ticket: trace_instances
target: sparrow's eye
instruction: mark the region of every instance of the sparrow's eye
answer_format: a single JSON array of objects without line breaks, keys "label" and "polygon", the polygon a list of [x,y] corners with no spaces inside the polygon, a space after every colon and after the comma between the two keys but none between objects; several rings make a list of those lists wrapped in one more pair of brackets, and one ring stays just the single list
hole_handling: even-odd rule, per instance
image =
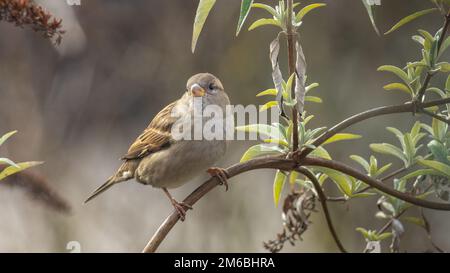
[{"label": "sparrow's eye", "polygon": [[208,87],[209,90],[212,91],[216,88],[215,87],[213,83],[210,83]]}]

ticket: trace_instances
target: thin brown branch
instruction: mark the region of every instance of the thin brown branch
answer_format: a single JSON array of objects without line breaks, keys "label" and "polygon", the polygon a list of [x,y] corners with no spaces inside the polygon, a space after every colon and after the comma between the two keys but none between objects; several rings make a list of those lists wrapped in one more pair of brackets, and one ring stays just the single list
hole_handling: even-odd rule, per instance
[{"label": "thin brown branch", "polygon": [[[403,167],[403,168],[398,169],[389,174],[384,177],[379,180],[384,183],[389,180],[395,177],[408,169],[408,168]],[[344,202],[348,200],[344,197],[329,197],[328,196],[327,201],[338,202]],[[367,186],[355,192],[355,194],[359,194],[367,191],[368,190],[372,189],[372,187],[371,186]]]},{"label": "thin brown branch", "polygon": [[311,173],[308,169],[300,167],[296,170],[306,176],[312,182],[314,187],[317,192],[319,199],[320,203],[321,202],[324,213],[327,223],[329,229],[340,251],[344,253],[348,253],[347,252],[340,240],[334,228],[328,208],[327,203],[327,199],[321,187],[319,182],[313,173]]},{"label": "thin brown branch", "polygon": [[434,113],[424,109],[420,112],[422,112],[427,115],[443,122],[448,123],[446,124],[450,125],[450,120],[444,117]]},{"label": "thin brown branch", "polygon": [[[297,165],[294,161],[286,159],[282,157],[264,157],[255,159],[242,163],[236,164],[226,169],[229,178],[233,177],[237,175],[251,170],[267,168],[286,170],[286,171],[294,169]],[[164,221],[147,244],[143,251],[145,253],[155,252],[158,247],[179,219],[179,214],[174,210]],[[216,178],[210,178],[195,190],[187,197],[182,201],[185,203],[192,206],[200,199],[219,184]]]},{"label": "thin brown branch", "polygon": [[[332,161],[327,162],[320,159],[310,159],[305,156],[310,153],[313,149],[307,148],[300,153],[296,160],[301,163],[308,163],[312,165],[319,164],[325,164],[325,167],[333,168],[334,167],[338,170],[353,176],[382,191],[388,194],[407,202],[423,207],[441,210],[450,210],[450,205],[437,203],[429,201],[418,199],[404,193],[399,192],[388,187],[378,180],[374,179],[340,163]],[[353,116],[341,122],[333,127],[318,138],[312,145],[318,146],[337,133],[359,122],[378,116],[399,113],[413,112],[416,106],[411,102],[401,105],[388,106],[375,108]],[[287,170],[287,171],[295,169],[297,165],[294,160],[285,159],[281,157],[267,157],[263,158],[258,158],[244,163],[236,164],[226,170],[230,178],[244,172],[256,169],[267,168]],[[154,252],[180,218],[174,210],[161,225],[148,243],[142,252]],[[199,187],[183,201],[190,205],[194,204],[219,183],[215,178],[211,178]],[[425,108],[450,103],[450,98],[447,98],[420,104],[421,107]]]},{"label": "thin brown branch", "polygon": [[[369,119],[375,117],[392,114],[401,113],[413,113],[417,108],[417,104],[412,102],[408,102],[401,105],[396,105],[379,107],[372,109],[366,111],[352,116],[337,124],[325,132],[315,140],[311,145],[318,147],[331,137],[340,132],[355,124]],[[450,98],[446,98],[419,104],[420,108],[426,108],[434,106],[442,105],[450,103]],[[303,150],[296,156],[299,161],[304,158],[314,150],[308,147]]]},{"label": "thin brown branch", "polygon": [[[225,170],[230,178],[242,173],[253,170],[266,168],[271,169],[278,169],[287,171],[291,171],[295,169],[300,165],[320,166],[334,169],[352,176],[385,193],[412,204],[426,208],[450,211],[450,204],[438,203],[430,201],[419,199],[412,196],[395,190],[385,185],[380,181],[361,173],[354,169],[339,162],[317,158],[306,158],[299,162],[279,156],[277,157],[266,157],[258,158],[242,163],[235,164]],[[156,250],[179,219],[178,213],[174,210],[160,226],[148,243],[142,252],[155,252]],[[182,201],[192,206],[200,199],[220,183],[216,178],[211,178],[200,186],[186,198]]]},{"label": "thin brown branch", "polygon": [[431,209],[440,210],[450,211],[450,204],[446,203],[438,203],[422,199],[417,198],[409,194],[401,192],[391,188],[386,185],[381,181],[364,174],[353,168],[342,163],[337,161],[324,159],[320,158],[306,158],[301,161],[301,165],[306,166],[318,166],[333,169],[343,173],[351,176],[364,182],[370,186],[379,190],[386,194],[390,195],[406,202],[422,207]]},{"label": "thin brown branch", "polygon": [[[287,29],[287,37],[288,55],[289,75],[293,75],[296,70],[296,58],[295,37],[296,35],[295,30],[292,24],[293,6],[293,0],[288,0],[287,7],[288,12],[286,25]],[[292,110],[293,134],[293,151],[297,151],[299,146],[298,141],[298,112],[296,107],[293,107]],[[292,99],[295,99],[295,95],[296,77],[294,77],[292,85],[291,94]]]}]

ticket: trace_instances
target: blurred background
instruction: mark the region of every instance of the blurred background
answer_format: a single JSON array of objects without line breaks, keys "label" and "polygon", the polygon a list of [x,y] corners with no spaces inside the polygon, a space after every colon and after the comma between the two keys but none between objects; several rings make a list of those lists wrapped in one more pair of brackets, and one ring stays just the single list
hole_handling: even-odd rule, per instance
[{"label": "blurred background", "polygon": [[[9,23],[0,22],[0,124],[0,134],[16,129],[20,132],[1,147],[0,154],[15,161],[42,160],[46,163],[33,169],[72,208],[69,213],[52,209],[17,187],[0,186],[0,252],[68,252],[67,245],[70,241],[80,242],[82,252],[139,252],[172,208],[162,191],[133,182],[119,184],[87,205],[81,204],[89,194],[116,170],[129,145],[160,109],[180,96],[184,92],[186,80],[195,73],[208,71],[221,78],[233,104],[264,104],[266,98],[255,98],[255,94],[272,86],[268,47],[278,30],[269,26],[251,32],[243,31],[236,39],[235,34],[240,2],[219,0],[211,13],[201,34],[195,54],[190,51],[192,25],[198,1],[175,0],[159,1],[81,0],[81,6],[70,6],[62,0],[42,0],[37,2],[62,19],[66,32],[60,46],[56,47],[29,29],[20,29]],[[433,33],[442,25],[441,20],[428,15],[388,36],[378,37],[373,30],[363,5],[357,0],[322,0],[329,6],[309,14],[300,30],[301,39],[308,64],[308,81],[321,83],[314,93],[324,99],[323,104],[307,104],[307,110],[316,116],[311,125],[330,126],[355,113],[380,105],[402,103],[407,98],[401,94],[385,92],[381,87],[393,79],[390,74],[375,72],[382,63],[403,66],[404,62],[419,59],[419,47],[409,38],[419,26]],[[165,252],[265,252],[261,242],[272,239],[282,230],[281,209],[274,207],[272,199],[273,170],[261,170],[232,178],[230,192],[218,187],[196,204],[185,222],[177,224],[159,249]],[[331,214],[344,245],[352,251],[363,251],[366,242],[354,228],[361,226],[370,229],[379,229],[385,223],[374,218],[376,198],[331,204]],[[352,164],[349,154],[370,155],[368,144],[372,142],[396,142],[395,138],[384,130],[385,126],[395,126],[403,130],[409,130],[415,119],[409,114],[377,118],[353,127],[348,131],[365,135],[363,139],[330,147],[333,158]],[[282,251],[295,252],[337,252],[319,205],[319,212],[312,216],[313,224],[296,246],[286,246]],[[401,18],[417,10],[431,7],[430,1],[421,0],[389,0],[376,10],[376,20],[381,31],[385,31]],[[450,250],[450,218],[446,212],[426,211],[432,227],[433,238],[442,249]],[[400,246],[413,252],[431,249],[423,228],[408,225]],[[237,161],[252,142],[235,141],[219,165],[225,167]],[[197,187],[199,183],[190,183],[172,192],[179,201]],[[267,14],[261,10],[253,10],[247,20],[246,29],[250,22]],[[282,69],[287,67],[285,55],[281,55]],[[339,192],[332,186],[327,189],[331,195]]]}]

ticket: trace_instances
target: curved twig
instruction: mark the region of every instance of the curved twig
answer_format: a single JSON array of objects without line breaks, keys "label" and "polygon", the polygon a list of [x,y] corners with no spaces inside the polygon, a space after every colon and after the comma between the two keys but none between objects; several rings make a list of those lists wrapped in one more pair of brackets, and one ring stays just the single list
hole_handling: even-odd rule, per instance
[{"label": "curved twig", "polygon": [[[418,199],[404,193],[393,190],[379,181],[361,173],[356,170],[338,162],[330,161],[326,161],[316,158],[305,158],[313,149],[305,148],[296,159],[297,163],[293,160],[287,159],[283,157],[267,157],[254,159],[244,163],[235,164],[226,170],[230,178],[244,172],[257,169],[268,168],[285,170],[289,171],[294,169],[301,164],[309,165],[317,165],[324,164],[323,167],[335,168],[340,171],[359,179],[379,190],[402,200],[423,207],[441,210],[450,210],[450,205],[437,203],[429,201]],[[318,146],[337,133],[356,123],[373,117],[396,113],[400,113],[413,112],[415,106],[411,101],[403,105],[396,105],[376,108],[353,116],[336,125],[326,132],[315,141],[313,145]],[[174,210],[164,221],[150,240],[142,252],[154,252],[180,218]],[[220,183],[215,178],[211,178],[201,185],[183,201],[191,206]],[[423,108],[450,103],[450,97],[421,104]]]},{"label": "curved twig", "polygon": [[[251,170],[267,168],[286,170],[291,170],[295,168],[297,164],[291,160],[285,159],[282,157],[261,157],[263,158],[258,158],[242,163],[236,164],[226,169],[229,178],[233,177],[237,175]],[[159,227],[146,246],[143,251],[145,253],[155,252],[160,244],[173,227],[179,221],[179,214],[174,210]],[[212,177],[202,184],[187,197],[182,201],[189,205],[193,205],[201,198],[219,184],[216,178]]]},{"label": "curved twig", "polygon": [[422,199],[417,198],[413,196],[396,190],[389,187],[380,181],[365,174],[361,173],[357,170],[351,167],[337,161],[324,159],[320,158],[306,158],[302,161],[302,165],[307,166],[318,166],[333,169],[351,176],[362,181],[371,186],[387,194],[409,203],[422,207],[431,209],[440,210],[450,211],[450,204],[446,203],[438,203]]},{"label": "curved twig", "polygon": [[[312,144],[313,146],[318,147],[331,137],[338,133],[355,124],[368,119],[379,116],[398,113],[406,113],[410,112],[412,113],[417,110],[417,103],[409,102],[404,104],[400,105],[387,106],[374,108],[358,114],[352,116],[337,124],[328,130],[316,139]],[[426,108],[434,106],[442,105],[450,103],[450,98],[441,99],[432,101],[426,103],[422,103],[418,106],[421,108]],[[304,158],[314,150],[308,147],[301,151],[302,152],[297,156],[299,160]]]},{"label": "curved twig", "polygon": [[308,169],[300,167],[296,170],[307,177],[308,177],[311,182],[313,183],[314,187],[316,190],[319,197],[319,201],[321,202],[325,217],[330,231],[340,251],[344,253],[347,253],[346,249],[345,249],[340,240],[334,228],[328,208],[327,203],[327,198],[324,193],[317,178]]}]

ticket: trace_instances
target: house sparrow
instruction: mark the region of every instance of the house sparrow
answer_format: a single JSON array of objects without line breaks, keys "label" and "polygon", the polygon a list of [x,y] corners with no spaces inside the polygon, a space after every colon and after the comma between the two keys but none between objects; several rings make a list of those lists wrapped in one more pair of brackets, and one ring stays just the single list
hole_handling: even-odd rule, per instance
[{"label": "house sparrow", "polygon": [[[168,105],[156,115],[149,125],[130,147],[127,153],[122,159],[123,163],[115,174],[96,190],[92,194],[85,202],[89,201],[115,184],[135,178],[138,182],[162,189],[168,197],[183,221],[188,209],[192,209],[190,205],[175,200],[167,189],[179,187],[205,170],[211,175],[216,177],[228,190],[227,177],[225,170],[218,168],[210,168],[226,151],[226,145],[225,135],[220,139],[207,140],[203,138],[199,140],[180,139],[173,136],[175,124],[188,124],[190,131],[194,131],[194,124],[198,118],[207,121],[216,118],[222,119],[220,124],[225,124],[225,107],[231,103],[219,79],[210,73],[202,73],[192,76],[187,83],[187,90],[180,99]],[[206,106],[215,106],[223,111],[222,115],[207,117],[201,115]],[[201,112],[196,118],[195,111]]]}]

